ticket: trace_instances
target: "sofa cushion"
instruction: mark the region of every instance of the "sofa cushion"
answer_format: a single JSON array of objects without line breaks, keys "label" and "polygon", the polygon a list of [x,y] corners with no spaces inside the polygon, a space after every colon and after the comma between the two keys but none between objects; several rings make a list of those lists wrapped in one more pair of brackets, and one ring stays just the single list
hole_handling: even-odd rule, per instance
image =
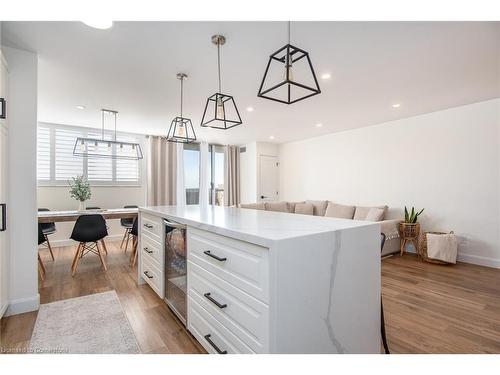
[{"label": "sofa cushion", "polygon": [[334,202],[328,202],[327,208],[324,216],[331,217],[348,219],[352,219],[354,215],[355,210],[355,206],[351,206],[333,203]]},{"label": "sofa cushion", "polygon": [[281,202],[265,202],[265,210],[269,211],[286,212],[286,213],[290,212],[289,209],[288,203],[283,201]]},{"label": "sofa cushion", "polygon": [[383,220],[384,216],[384,209],[382,208],[378,208],[372,207],[369,211],[367,215],[364,220],[369,221],[378,222]]},{"label": "sofa cushion", "polygon": [[376,206],[372,207],[360,206],[356,206],[356,208],[353,219],[356,220],[365,220],[371,208],[379,208],[384,210],[384,214],[381,220],[383,220],[388,207],[386,206]]},{"label": "sofa cushion", "polygon": [[295,208],[296,204],[301,203],[306,203],[303,201],[299,202],[287,202],[288,208],[289,211],[287,212],[293,213],[295,212]]},{"label": "sofa cushion", "polygon": [[240,208],[254,209],[259,210],[265,210],[265,204],[264,202],[260,202],[258,203],[244,204],[240,204]]},{"label": "sofa cushion", "polygon": [[313,205],[313,214],[316,216],[325,216],[326,209],[328,204],[328,201],[308,200],[305,202]]},{"label": "sofa cushion", "polygon": [[299,214],[309,215],[313,215],[314,212],[314,208],[313,204],[309,203],[297,203],[295,206],[295,208],[294,213]]}]

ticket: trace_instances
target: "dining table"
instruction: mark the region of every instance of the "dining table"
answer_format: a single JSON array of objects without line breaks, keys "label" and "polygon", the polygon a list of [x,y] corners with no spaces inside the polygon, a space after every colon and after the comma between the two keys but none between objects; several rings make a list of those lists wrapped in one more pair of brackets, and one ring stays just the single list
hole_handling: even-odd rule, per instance
[{"label": "dining table", "polygon": [[41,223],[64,222],[76,221],[79,216],[93,214],[100,214],[106,219],[136,218],[138,215],[138,208],[119,208],[115,209],[91,209],[83,211],[74,210],[60,211],[42,211],[38,212],[38,222]]}]

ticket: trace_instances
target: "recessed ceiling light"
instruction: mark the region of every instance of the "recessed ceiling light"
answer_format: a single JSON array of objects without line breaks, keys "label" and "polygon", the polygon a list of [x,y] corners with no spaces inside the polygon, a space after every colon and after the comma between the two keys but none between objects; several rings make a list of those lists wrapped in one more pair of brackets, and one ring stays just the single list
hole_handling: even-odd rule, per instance
[{"label": "recessed ceiling light", "polygon": [[323,124],[322,123],[318,123],[315,125],[318,129],[319,128],[323,127]]},{"label": "recessed ceiling light", "polygon": [[82,110],[86,109],[86,106],[82,105],[77,105],[76,108]]},{"label": "recessed ceiling light", "polygon": [[321,76],[322,79],[327,80],[325,79],[329,79],[331,78],[331,74],[329,73],[323,73]]},{"label": "recessed ceiling light", "polygon": [[391,107],[396,108],[398,108],[402,105],[400,103],[396,103],[391,105],[393,106]]},{"label": "recessed ceiling light", "polygon": [[272,135],[270,136],[269,137],[270,140],[272,140],[276,138]]},{"label": "recessed ceiling light", "polygon": [[112,27],[113,25],[113,21],[111,20],[104,20],[94,19],[92,20],[82,21],[84,24],[93,28],[100,29],[108,29]]},{"label": "recessed ceiling light", "polygon": [[245,109],[249,112],[253,112],[254,110],[254,108],[252,107],[248,107]]}]

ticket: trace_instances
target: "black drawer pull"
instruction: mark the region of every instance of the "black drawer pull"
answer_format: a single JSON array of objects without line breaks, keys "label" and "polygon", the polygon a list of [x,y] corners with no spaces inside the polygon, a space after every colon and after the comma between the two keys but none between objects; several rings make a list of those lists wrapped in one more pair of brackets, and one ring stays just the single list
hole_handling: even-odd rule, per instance
[{"label": "black drawer pull", "polygon": [[218,354],[227,354],[227,350],[223,350],[223,351],[219,349],[217,345],[210,339],[211,335],[212,334],[208,334],[204,336],[204,337],[211,346],[216,350]]},{"label": "black drawer pull", "polygon": [[205,297],[219,308],[222,309],[228,306],[226,305],[228,304],[221,304],[212,297],[211,298],[211,293],[205,293],[204,296]]},{"label": "black drawer pull", "polygon": [[154,276],[150,276],[148,272],[149,271],[144,271],[143,273],[150,279],[154,278],[152,277]]},{"label": "black drawer pull", "polygon": [[203,254],[205,254],[217,260],[222,262],[227,260],[228,259],[224,257],[224,258],[219,257],[213,254],[208,250],[207,250],[203,252],[205,253]]},{"label": "black drawer pull", "polygon": [[143,247],[144,251],[148,252],[146,253],[152,254],[153,252],[153,251],[148,249],[148,247],[144,247],[144,249]]},{"label": "black drawer pull", "polygon": [[149,229],[152,229],[153,227],[153,225],[145,223],[144,225],[143,223],[143,226]]}]

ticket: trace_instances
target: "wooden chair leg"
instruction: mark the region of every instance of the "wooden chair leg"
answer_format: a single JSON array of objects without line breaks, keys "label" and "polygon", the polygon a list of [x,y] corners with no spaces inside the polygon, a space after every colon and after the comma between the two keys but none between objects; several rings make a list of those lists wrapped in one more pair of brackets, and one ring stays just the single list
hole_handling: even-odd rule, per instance
[{"label": "wooden chair leg", "polygon": [[83,255],[84,245],[84,243],[80,243],[78,247],[77,251],[75,255],[74,264],[72,270],[72,277],[75,275],[79,261]]},{"label": "wooden chair leg", "polygon": [[106,272],[107,270],[107,266],[105,260],[103,256],[99,245],[99,241],[95,242],[98,253],[99,256],[103,267]]},{"label": "wooden chair leg", "polygon": [[[123,245],[125,241],[126,235],[127,237],[128,229],[125,229],[125,230],[120,246],[121,250],[123,247]],[[127,251],[126,247],[125,249],[125,253]]]},{"label": "wooden chair leg", "polygon": [[44,234],[45,239],[47,243],[47,247],[48,246],[53,262],[55,260],[52,249],[48,236]]},{"label": "wooden chair leg", "polygon": [[101,242],[102,245],[104,250],[105,254],[108,255],[108,253],[106,245],[104,239],[102,239]]},{"label": "wooden chair leg", "polygon": [[135,267],[137,261],[138,255],[137,247],[138,243],[137,239],[134,235],[133,242],[133,258],[132,267]]},{"label": "wooden chair leg", "polygon": [[40,270],[40,276],[42,281],[46,280],[45,279],[45,268],[41,258],[39,254],[38,255],[38,262]]},{"label": "wooden chair leg", "polygon": [[74,257],[73,256],[73,261],[71,263],[71,270],[72,272],[74,267],[75,269],[75,265],[76,259],[78,257],[78,253],[80,253],[80,246],[82,246],[81,242],[80,244],[79,242],[77,248],[76,246],[76,251]]},{"label": "wooden chair leg", "polygon": [[127,229],[127,237],[125,247],[125,252],[127,251],[128,247],[128,245],[130,237],[130,230]]}]

